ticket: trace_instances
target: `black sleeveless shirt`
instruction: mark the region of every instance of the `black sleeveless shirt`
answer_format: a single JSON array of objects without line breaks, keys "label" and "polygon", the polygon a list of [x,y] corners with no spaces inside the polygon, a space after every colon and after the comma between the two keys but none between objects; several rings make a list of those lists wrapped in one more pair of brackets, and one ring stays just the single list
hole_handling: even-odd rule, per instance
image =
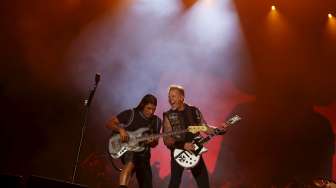
[{"label": "black sleeveless shirt", "polygon": [[161,125],[161,119],[155,115],[154,115],[150,118],[146,118],[141,111],[139,111],[135,109],[130,109],[124,111],[117,115],[117,118],[121,124],[120,126],[126,130],[127,131],[134,131],[140,128],[148,127],[150,130],[151,134],[156,134],[160,133]]},{"label": "black sleeveless shirt", "polygon": [[[169,121],[172,127],[173,131],[176,131],[185,129],[189,126],[193,126],[202,124],[206,124],[206,123],[200,111],[197,107],[191,106],[187,104],[184,104],[185,106],[184,110],[180,111],[176,110],[172,110],[172,109],[168,111],[163,114],[164,117],[168,118]],[[191,142],[195,136],[200,135],[198,134],[193,134],[189,132],[181,134],[174,136],[174,137],[176,141],[176,147],[180,147],[182,145],[187,142]]]}]

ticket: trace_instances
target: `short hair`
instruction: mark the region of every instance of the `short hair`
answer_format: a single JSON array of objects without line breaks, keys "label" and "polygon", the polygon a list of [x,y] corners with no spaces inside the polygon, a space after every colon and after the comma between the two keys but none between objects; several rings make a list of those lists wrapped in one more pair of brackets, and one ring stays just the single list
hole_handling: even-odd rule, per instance
[{"label": "short hair", "polygon": [[140,111],[144,109],[144,107],[148,104],[154,104],[152,105],[157,106],[157,99],[154,95],[150,94],[148,94],[143,97],[138,105],[135,109]]},{"label": "short hair", "polygon": [[184,97],[185,96],[185,92],[184,88],[180,85],[170,85],[168,91],[169,92],[172,90],[176,90],[180,92],[180,94]]}]

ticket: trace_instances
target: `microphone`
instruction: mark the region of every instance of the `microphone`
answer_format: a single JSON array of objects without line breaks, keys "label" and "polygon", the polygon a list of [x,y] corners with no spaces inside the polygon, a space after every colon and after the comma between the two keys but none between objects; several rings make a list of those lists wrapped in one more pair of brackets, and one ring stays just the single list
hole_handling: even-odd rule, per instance
[{"label": "microphone", "polygon": [[100,80],[101,76],[99,73],[96,73],[95,78],[95,84],[97,85]]},{"label": "microphone", "polygon": [[95,84],[93,88],[93,89],[90,90],[90,93],[89,98],[84,101],[84,105],[86,106],[90,106],[92,100],[99,82],[101,77],[99,73],[96,73],[95,78]]}]

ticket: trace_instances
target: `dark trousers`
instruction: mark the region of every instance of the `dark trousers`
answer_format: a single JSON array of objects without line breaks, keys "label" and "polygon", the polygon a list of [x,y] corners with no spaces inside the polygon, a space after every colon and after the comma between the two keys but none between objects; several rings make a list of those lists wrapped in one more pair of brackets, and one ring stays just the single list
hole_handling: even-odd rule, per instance
[{"label": "dark trousers", "polygon": [[149,159],[148,161],[142,161],[144,162],[137,161],[139,162],[135,165],[135,169],[136,177],[138,182],[139,188],[153,188],[152,181],[152,173],[150,164]]},{"label": "dark trousers", "polygon": [[[192,174],[198,186],[198,188],[208,188],[210,187],[209,182],[209,178],[207,169],[204,162],[202,156],[199,162],[195,167],[191,169]],[[171,153],[171,178],[169,184],[169,188],[179,188],[181,181],[182,176],[184,169],[184,168],[179,165],[174,159],[173,153]]]},{"label": "dark trousers", "polygon": [[152,173],[150,163],[150,153],[142,152],[134,153],[136,152],[127,152],[121,157],[122,161],[124,164],[128,162],[132,161],[135,167],[135,172],[139,187],[140,188],[153,188],[152,181]]}]

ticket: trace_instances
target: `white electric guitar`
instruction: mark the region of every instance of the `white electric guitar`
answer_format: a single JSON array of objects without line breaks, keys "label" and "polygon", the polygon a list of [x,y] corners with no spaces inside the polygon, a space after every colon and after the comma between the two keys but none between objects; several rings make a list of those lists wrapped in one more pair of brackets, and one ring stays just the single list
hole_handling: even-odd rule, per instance
[{"label": "white electric guitar", "polygon": [[235,124],[243,118],[239,117],[241,116],[235,115],[225,122],[225,124],[222,129],[216,128],[215,129],[214,133],[209,135],[206,137],[202,137],[200,136],[195,138],[193,141],[195,147],[195,151],[191,152],[181,149],[174,149],[174,158],[177,163],[181,166],[185,168],[192,168],[197,165],[200,159],[202,153],[206,152],[208,149],[203,146],[203,145],[216,135],[221,135],[225,134],[227,128]]},{"label": "white electric guitar", "polygon": [[109,140],[108,147],[108,151],[111,157],[115,159],[120,157],[125,153],[128,151],[139,152],[143,151],[146,147],[141,144],[142,143],[149,140],[160,138],[160,137],[171,136],[188,132],[190,132],[194,134],[198,132],[204,131],[208,130],[206,126],[190,126],[186,129],[172,132],[167,132],[160,134],[144,135],[144,133],[149,131],[149,128],[140,128],[135,131],[128,131],[129,138],[127,142],[122,142],[120,138],[120,134],[116,134],[112,136]]}]

